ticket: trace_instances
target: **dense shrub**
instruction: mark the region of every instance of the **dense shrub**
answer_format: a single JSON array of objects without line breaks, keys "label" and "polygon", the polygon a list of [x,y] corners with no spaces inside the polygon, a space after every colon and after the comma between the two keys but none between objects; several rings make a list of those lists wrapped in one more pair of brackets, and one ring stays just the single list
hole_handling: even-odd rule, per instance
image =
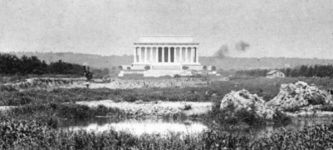
[{"label": "dense shrub", "polygon": [[216,71],[216,66],[212,66],[212,71]]},{"label": "dense shrub", "polygon": [[245,76],[260,77],[265,77],[266,75],[270,70],[266,69],[254,69],[250,70],[244,70],[236,71],[235,76]]},{"label": "dense shrub", "polygon": [[[333,65],[312,65],[314,66],[308,65],[304,65],[300,66],[292,68],[287,68],[277,69],[283,72],[287,77],[328,77],[332,78],[333,76]],[[271,70],[267,69],[252,69],[250,70],[241,70],[236,72],[235,75],[236,76],[245,76],[262,77],[266,76],[266,74]]]},{"label": "dense shrub", "polygon": [[243,109],[236,111],[233,105],[230,105],[230,106],[222,110],[218,109],[214,109],[209,113],[207,118],[212,119],[219,123],[219,124],[226,125],[224,124],[236,125],[242,123],[249,124],[247,125],[253,126],[257,126],[264,125],[266,122],[267,121],[260,117],[254,112],[250,112],[244,109]]},{"label": "dense shrub", "polygon": [[152,68],[148,65],[147,65],[143,68],[146,70],[150,70]]},{"label": "dense shrub", "polygon": [[82,120],[87,120],[93,118],[97,116],[106,116],[106,115],[118,118],[125,117],[126,113],[116,108],[107,108],[103,106],[99,106],[95,108],[89,108],[88,106],[72,104],[61,104],[49,103],[51,104],[37,105],[26,105],[19,107],[11,109],[7,114],[7,115],[4,114],[0,115],[0,117],[5,118],[13,118],[27,120],[38,120],[43,122],[47,122],[54,125],[54,121],[61,120],[61,119],[81,121]]},{"label": "dense shrub", "polygon": [[291,118],[287,116],[283,113],[277,110],[275,115],[274,115],[272,120],[265,119],[264,117],[260,117],[255,111],[256,110],[254,105],[252,105],[250,110],[245,109],[245,108],[235,111],[235,106],[231,105],[230,105],[222,110],[220,109],[219,104],[217,104],[213,107],[212,111],[207,114],[204,118],[208,121],[213,120],[221,125],[227,126],[232,125],[246,124],[250,126],[262,126],[267,124],[268,123],[273,123],[276,125],[282,125],[287,124],[291,122]]},{"label": "dense shrub", "polygon": [[[46,62],[39,59],[35,56],[27,57],[29,56],[23,56],[20,58],[14,55],[8,54],[1,54],[0,52],[0,75],[24,75],[33,74],[37,75],[50,74],[74,75],[83,75],[84,71],[84,66],[77,64],[70,63],[64,62],[60,60],[56,62],[52,62],[48,65]],[[110,70],[106,69],[93,69],[92,71],[97,77],[101,77],[108,74]]]},{"label": "dense shrub", "polygon": [[36,56],[26,57],[28,56],[23,56],[19,58],[14,55],[6,54],[0,54],[0,74],[20,74],[24,75],[29,74],[36,74],[38,75],[51,73],[52,74],[82,74],[83,72],[83,67],[80,65],[62,62],[60,59],[58,62],[53,62],[49,65],[44,61],[39,60]]}]

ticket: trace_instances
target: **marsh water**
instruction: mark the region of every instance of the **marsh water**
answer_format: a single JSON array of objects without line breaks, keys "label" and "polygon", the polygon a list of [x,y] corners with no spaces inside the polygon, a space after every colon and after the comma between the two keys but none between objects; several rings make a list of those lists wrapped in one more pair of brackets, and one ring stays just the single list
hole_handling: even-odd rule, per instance
[{"label": "marsh water", "polygon": [[218,125],[211,122],[209,123],[198,120],[194,120],[189,118],[149,118],[131,118],[120,120],[111,118],[103,117],[99,117],[87,121],[73,122],[66,122],[62,123],[62,128],[68,130],[76,131],[83,130],[90,132],[101,133],[110,131],[111,129],[118,132],[124,132],[129,133],[135,136],[138,136],[146,134],[170,135],[171,134],[190,135],[194,136],[208,130],[222,130],[228,132],[237,132],[237,134],[243,134],[247,135],[252,136],[256,138],[269,135],[276,132],[282,128],[289,130],[297,130],[318,124],[327,124],[332,122],[333,118],[328,117],[314,118],[294,118],[291,123],[283,126],[278,126],[270,125],[258,127],[249,127],[245,129],[239,130],[228,130],[220,128]]}]

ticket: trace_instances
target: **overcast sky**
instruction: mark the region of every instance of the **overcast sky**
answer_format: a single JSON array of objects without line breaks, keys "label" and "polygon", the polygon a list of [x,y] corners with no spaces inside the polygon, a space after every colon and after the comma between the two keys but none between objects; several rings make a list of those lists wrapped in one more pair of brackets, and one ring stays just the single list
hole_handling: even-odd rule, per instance
[{"label": "overcast sky", "polygon": [[[202,0],[0,0],[0,52],[14,51],[65,52],[75,52],[108,55],[133,54],[133,42],[141,36],[150,35],[192,35],[200,44],[199,54],[204,55],[211,55],[223,45],[228,45],[230,51],[229,56],[252,57],[284,57],[333,58],[333,0]],[[239,41],[244,41],[250,45],[246,51],[235,50],[235,44]]]}]

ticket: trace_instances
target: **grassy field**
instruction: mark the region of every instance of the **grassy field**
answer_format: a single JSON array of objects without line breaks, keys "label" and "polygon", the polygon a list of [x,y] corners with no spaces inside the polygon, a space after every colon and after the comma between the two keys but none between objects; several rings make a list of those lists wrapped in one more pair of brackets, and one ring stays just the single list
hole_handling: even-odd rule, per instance
[{"label": "grassy field", "polygon": [[298,81],[304,81],[310,84],[314,84],[323,89],[333,89],[333,81],[329,78],[284,78],[278,79],[256,78],[248,78],[246,79],[233,79],[229,81],[210,81],[210,84],[206,87],[169,88],[153,88],[131,89],[86,89],[82,88],[70,89],[56,89],[51,91],[43,90],[35,90],[21,91],[0,89],[0,106],[9,105],[41,104],[54,103],[97,100],[109,99],[117,101],[125,101],[132,102],[137,100],[150,101],[159,101],[157,100],[166,101],[214,101],[218,102],[222,99],[224,95],[228,93],[232,90],[237,90],[246,89],[253,93],[263,97],[267,101],[271,99],[278,94],[280,85],[283,83],[290,83]]}]

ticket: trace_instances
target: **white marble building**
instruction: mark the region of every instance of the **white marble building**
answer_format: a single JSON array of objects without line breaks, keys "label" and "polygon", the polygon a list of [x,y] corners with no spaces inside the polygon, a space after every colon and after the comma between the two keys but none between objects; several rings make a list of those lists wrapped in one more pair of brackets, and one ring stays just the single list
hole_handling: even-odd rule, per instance
[{"label": "white marble building", "polygon": [[128,66],[123,65],[123,69],[118,76],[123,76],[127,74],[142,74],[147,77],[151,76],[154,77],[165,76],[184,75],[192,75],[192,71],[199,71],[203,69],[199,62],[199,57],[198,53],[199,47],[199,43],[194,41],[192,37],[186,36],[152,36],[148,37],[141,37],[138,41],[134,43],[133,52],[134,61],[132,65]]}]

